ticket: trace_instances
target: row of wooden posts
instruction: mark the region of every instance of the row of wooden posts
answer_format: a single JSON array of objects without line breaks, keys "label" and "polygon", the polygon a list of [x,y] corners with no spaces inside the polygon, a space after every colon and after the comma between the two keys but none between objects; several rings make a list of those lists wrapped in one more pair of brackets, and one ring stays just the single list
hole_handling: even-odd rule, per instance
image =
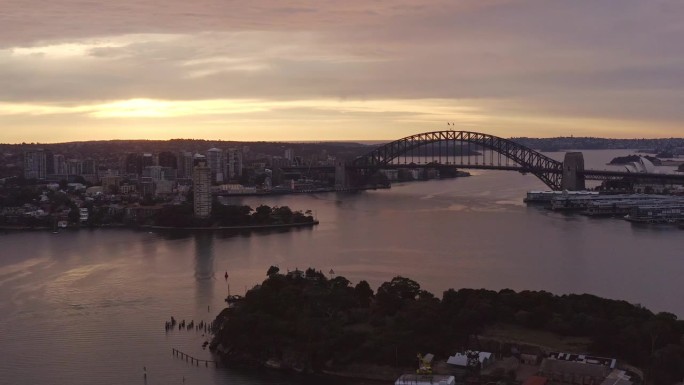
[{"label": "row of wooden posts", "polygon": [[209,367],[210,364],[214,365],[217,369],[219,365],[218,361],[199,359],[182,352],[178,349],[172,348],[173,355],[180,358],[186,360],[184,361],[189,362],[192,364],[196,364],[198,367],[200,363],[204,363],[205,367]]}]

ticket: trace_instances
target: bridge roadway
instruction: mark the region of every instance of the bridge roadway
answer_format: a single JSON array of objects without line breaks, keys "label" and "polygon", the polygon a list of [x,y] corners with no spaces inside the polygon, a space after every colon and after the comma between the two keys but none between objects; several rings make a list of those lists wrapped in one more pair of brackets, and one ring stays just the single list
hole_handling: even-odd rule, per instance
[{"label": "bridge roadway", "polygon": [[[630,177],[642,179],[659,179],[684,181],[684,173],[676,174],[648,173],[637,173],[624,171],[610,170],[602,170],[586,169],[578,173],[586,176],[588,180],[603,180]],[[425,168],[448,167],[468,169],[515,171],[522,173],[528,173],[533,170],[516,165],[511,166],[482,164],[453,164],[449,163],[445,164],[432,163],[430,164],[390,164],[382,168],[391,169],[406,169]],[[305,172],[311,170],[323,172],[335,172],[335,166],[288,166],[280,168],[287,172]],[[554,169],[541,169],[539,170],[550,172],[557,171]],[[347,166],[348,169],[361,168],[365,167]]]},{"label": "bridge roadway", "polygon": [[[646,173],[636,173],[624,171],[610,170],[600,170],[586,169],[577,173],[586,180],[604,181],[606,180],[633,179],[647,181],[656,181],[675,184],[680,184],[684,185],[684,173],[678,174]],[[489,170],[514,171],[526,174],[535,171],[554,173],[558,171],[555,169],[537,169],[533,170],[529,168],[516,165],[511,166],[501,165],[477,164],[433,164],[389,164],[384,167],[386,169],[409,169],[422,168],[451,167],[459,169],[472,169]],[[330,173],[335,173],[335,166],[290,166],[281,168],[283,171],[288,172],[306,173],[312,171]],[[348,165],[347,168],[351,170],[358,169],[364,169],[364,166],[358,166]]]},{"label": "bridge roadway", "polygon": [[[299,171],[326,170],[335,173],[336,186],[363,185],[369,182],[368,176],[381,169],[427,167],[452,167],[470,169],[485,169],[515,171],[532,174],[553,190],[584,190],[586,180],[602,180],[626,178],[636,180],[678,184],[684,183],[684,175],[669,174],[633,173],[625,171],[585,170],[583,154],[579,152],[567,152],[562,162],[513,141],[488,134],[468,131],[443,130],[416,134],[378,146],[370,152],[347,163],[340,162],[335,166],[314,167],[300,166]],[[418,165],[413,162],[414,157],[421,159],[433,159],[432,163]],[[460,158],[460,164],[454,161]]]}]

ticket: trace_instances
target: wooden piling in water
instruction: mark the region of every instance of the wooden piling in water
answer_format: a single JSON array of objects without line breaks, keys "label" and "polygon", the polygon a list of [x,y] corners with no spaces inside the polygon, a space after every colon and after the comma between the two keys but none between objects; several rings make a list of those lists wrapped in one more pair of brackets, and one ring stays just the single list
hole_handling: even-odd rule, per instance
[{"label": "wooden piling in water", "polygon": [[218,361],[199,359],[189,355],[177,349],[172,348],[172,354],[177,357],[180,357],[180,359],[195,365],[199,366],[201,362],[205,363],[205,367],[209,368],[209,363],[214,364],[214,367],[217,368],[220,366]]}]

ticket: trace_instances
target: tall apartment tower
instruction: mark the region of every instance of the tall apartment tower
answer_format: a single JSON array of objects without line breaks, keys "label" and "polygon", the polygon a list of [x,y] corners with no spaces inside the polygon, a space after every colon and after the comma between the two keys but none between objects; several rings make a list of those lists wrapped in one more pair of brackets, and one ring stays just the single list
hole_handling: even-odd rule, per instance
[{"label": "tall apartment tower", "polygon": [[61,175],[66,175],[67,173],[66,161],[64,155],[59,154],[55,154],[57,155],[54,155],[54,162],[55,174],[58,175],[63,176]]},{"label": "tall apartment tower", "polygon": [[158,165],[164,167],[172,168],[174,169],[178,169],[178,160],[177,155],[172,152],[168,151],[163,151],[158,154]]},{"label": "tall apartment tower", "polygon": [[216,183],[220,183],[224,182],[225,174],[225,166],[224,155],[223,151],[217,148],[213,148],[206,151],[206,158],[207,164],[211,171],[212,182]]},{"label": "tall apartment tower", "polygon": [[24,151],[24,177],[27,179],[32,179],[45,180],[48,174],[54,174],[54,157],[51,151],[47,151],[43,149],[39,149],[35,150]]},{"label": "tall apartment tower", "polygon": [[194,165],[193,163],[194,161],[193,153],[186,151],[180,151],[178,158],[178,175],[177,173],[178,178],[192,178],[192,173]]},{"label": "tall apartment tower", "polygon": [[226,153],[227,163],[227,177],[232,180],[240,178],[242,176],[243,162],[243,154],[240,148],[229,148]]},{"label": "tall apartment tower", "polygon": [[193,170],[193,181],[194,203],[194,215],[198,218],[208,218],[211,213],[212,204],[211,187],[212,183],[211,172],[211,168],[208,167],[206,159],[200,158],[196,158]]}]

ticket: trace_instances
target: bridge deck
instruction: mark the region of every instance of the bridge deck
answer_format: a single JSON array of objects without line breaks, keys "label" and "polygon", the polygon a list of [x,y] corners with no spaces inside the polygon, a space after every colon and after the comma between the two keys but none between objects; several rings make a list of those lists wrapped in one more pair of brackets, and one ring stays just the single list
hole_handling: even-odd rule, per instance
[{"label": "bridge deck", "polygon": [[[637,173],[632,173],[625,171],[599,170],[587,169],[578,173],[584,176],[586,180],[602,180],[626,178],[632,179],[653,180],[684,184],[684,174]],[[522,173],[530,173],[534,171],[539,171],[551,173],[558,173],[558,169],[541,169],[537,168],[533,169],[515,165],[466,164],[389,164],[381,167],[385,169],[402,169],[423,168],[450,167],[462,169],[498,170],[505,171],[516,171]],[[326,172],[335,172],[335,166],[291,166],[281,168],[285,171],[294,172],[321,171]],[[349,169],[365,169],[368,167],[350,165]]]}]

